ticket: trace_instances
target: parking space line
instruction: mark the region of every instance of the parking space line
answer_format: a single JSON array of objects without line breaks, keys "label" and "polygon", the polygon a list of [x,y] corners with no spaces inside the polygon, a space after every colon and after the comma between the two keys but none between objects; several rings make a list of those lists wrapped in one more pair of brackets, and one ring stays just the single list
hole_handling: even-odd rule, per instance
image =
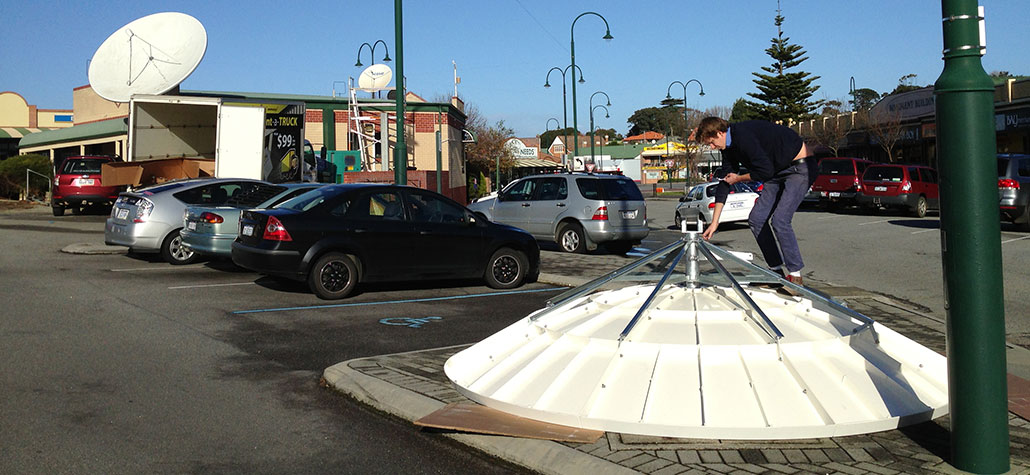
[{"label": "parking space line", "polygon": [[169,270],[173,269],[178,270],[208,270],[209,268],[202,266],[182,266],[178,267],[164,266],[156,266],[154,267],[136,268],[114,269],[110,269],[111,272],[133,272],[142,271],[165,270]]},{"label": "parking space line", "polygon": [[195,288],[216,287],[234,286],[247,285],[256,285],[256,282],[243,282],[239,283],[234,283],[212,284],[193,285],[173,286],[168,287],[168,289],[191,289]]},{"label": "parking space line", "polygon": [[397,304],[463,299],[518,294],[560,291],[568,287],[554,287],[552,288],[496,292],[446,297],[420,298],[416,299],[399,300],[376,302],[370,302],[339,304],[307,306],[305,307],[291,307],[249,310],[234,311],[233,314],[242,314],[304,310],[335,308]]},{"label": "parking space line", "polygon": [[1015,238],[1007,240],[1001,242],[1001,244],[1028,239],[1030,239],[1030,235],[1026,236],[1024,236],[1019,238]]},{"label": "parking space line", "polygon": [[918,234],[922,233],[935,231],[939,231],[939,229],[935,228],[931,228],[933,229],[928,229],[917,231],[912,232],[909,234]]},{"label": "parking space line", "polygon": [[889,219],[886,219],[882,220],[870,222],[860,223],[857,225],[861,226],[865,226],[864,225],[881,223],[888,222],[891,220]]},{"label": "parking space line", "polygon": [[824,216],[817,218],[817,220],[832,219],[841,217],[844,215],[834,214],[832,215]]}]

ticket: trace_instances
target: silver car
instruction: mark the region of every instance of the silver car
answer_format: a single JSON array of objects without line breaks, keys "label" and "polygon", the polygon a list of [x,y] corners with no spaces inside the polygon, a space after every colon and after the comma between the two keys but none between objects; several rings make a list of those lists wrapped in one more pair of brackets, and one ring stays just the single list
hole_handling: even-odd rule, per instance
[{"label": "silver car", "polygon": [[[677,228],[681,227],[681,222],[685,219],[692,221],[695,215],[702,223],[711,223],[715,202],[715,191],[718,185],[718,181],[693,186],[681,200],[676,209],[674,220]],[[759,195],[749,183],[743,182],[732,185],[720,218],[721,223],[741,221],[746,221]]]},{"label": "silver car", "polygon": [[203,179],[179,180],[140,189],[132,192],[124,192],[119,195],[105,224],[105,244],[127,246],[132,252],[148,253],[159,252],[166,261],[172,264],[189,264],[200,258],[197,254],[181,245],[180,231],[183,225],[184,209],[190,205],[224,205],[233,194],[243,192],[265,182],[256,180],[232,178],[207,178]]},{"label": "silver car", "polygon": [[251,189],[235,194],[223,205],[218,206],[206,205],[191,205],[186,208],[183,218],[183,227],[180,232],[183,247],[200,254],[227,258],[231,258],[231,245],[238,235],[241,210],[271,208],[289,199],[321,186],[319,183],[295,183],[273,184],[258,184]]},{"label": "silver car", "polygon": [[648,235],[645,201],[636,184],[631,179],[621,176],[574,173],[529,176],[512,183],[496,196],[470,204],[469,209],[483,213],[492,221],[524,229],[539,240],[556,242],[563,251],[580,253],[596,249],[600,243],[615,253],[625,253]]}]

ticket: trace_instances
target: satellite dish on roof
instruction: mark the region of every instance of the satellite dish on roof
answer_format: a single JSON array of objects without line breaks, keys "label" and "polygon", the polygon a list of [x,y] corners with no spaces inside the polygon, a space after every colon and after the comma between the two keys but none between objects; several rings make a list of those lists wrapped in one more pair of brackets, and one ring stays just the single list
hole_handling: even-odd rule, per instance
[{"label": "satellite dish on roof", "polygon": [[133,94],[162,94],[176,87],[195,70],[205,54],[207,43],[206,30],[197,19],[187,14],[175,12],[165,12],[146,16],[133,21],[114,32],[98,48],[89,65],[88,75],[90,86],[103,98],[116,102],[127,102]]},{"label": "satellite dish on roof", "polygon": [[364,90],[377,91],[386,88],[392,78],[392,71],[386,64],[374,64],[363,70],[358,79],[358,87]]}]

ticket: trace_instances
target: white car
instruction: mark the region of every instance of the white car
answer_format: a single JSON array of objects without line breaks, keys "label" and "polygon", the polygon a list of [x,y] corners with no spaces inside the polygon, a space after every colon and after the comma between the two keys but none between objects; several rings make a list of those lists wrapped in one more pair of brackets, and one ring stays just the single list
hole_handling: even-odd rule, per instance
[{"label": "white car", "polygon": [[[719,182],[716,181],[693,186],[681,200],[676,209],[675,219],[676,227],[680,229],[682,220],[691,218],[695,215],[704,223],[711,223],[715,204],[715,191]],[[732,186],[720,218],[720,223],[746,221],[759,195],[747,183],[737,183]]]}]

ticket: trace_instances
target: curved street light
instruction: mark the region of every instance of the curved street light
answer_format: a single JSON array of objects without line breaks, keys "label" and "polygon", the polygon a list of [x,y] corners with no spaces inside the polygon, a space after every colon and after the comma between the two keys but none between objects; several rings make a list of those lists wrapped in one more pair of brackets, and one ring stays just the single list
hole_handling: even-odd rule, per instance
[{"label": "curved street light", "polygon": [[[671,87],[676,84],[680,84],[683,89],[684,137],[683,136],[684,145],[685,147],[688,136],[687,127],[687,117],[686,94],[687,87],[690,83],[695,82],[698,84],[700,89],[699,96],[704,96],[703,85],[696,79],[691,79],[684,83],[678,80],[674,81],[668,86],[666,99],[671,99]],[[693,171],[688,157],[687,163],[688,173],[688,181],[693,175]],[[667,143],[667,155],[672,156],[671,150],[668,149],[668,141]]]},{"label": "curved street light", "polygon": [[590,120],[590,127],[591,149],[591,160],[596,162],[596,158],[594,155],[594,144],[595,140],[594,121],[593,111],[598,108],[603,108],[606,112],[605,118],[610,118],[608,108],[604,105],[599,104],[599,105],[591,107],[589,116]]},{"label": "curved street light", "polygon": [[[563,166],[569,168],[567,164],[568,146],[568,131],[567,114],[566,91],[566,73],[572,68],[571,64],[564,69],[564,70],[558,67],[552,67],[548,72],[545,78],[545,88],[550,88],[549,79],[550,73],[554,71],[561,73],[563,80],[562,84],[563,86],[563,109],[564,127],[565,131],[563,135],[565,142],[565,152],[563,155]],[[585,83],[581,68],[577,67],[578,68],[580,75],[579,83]]]},{"label": "curved street light", "polygon": [[[574,29],[576,23],[580,18],[586,15],[594,15],[601,19],[604,23],[606,28],[606,32],[602,39],[609,41],[613,39],[607,20],[601,15],[595,12],[584,12],[575,18],[570,28],[570,47],[572,74],[572,89],[573,109],[574,128],[578,131],[578,116],[576,107],[577,103],[576,97],[575,68],[575,58]],[[576,155],[578,155],[578,137],[576,138],[574,150]]]},{"label": "curved street light", "polygon": [[[591,112],[591,117],[593,110],[594,106],[592,102],[593,98],[598,94],[602,94],[606,99],[606,106],[611,106],[610,99],[606,93],[602,91],[597,91],[590,96],[589,105]],[[591,157],[594,157],[594,150],[595,144],[593,138],[593,123],[591,118]],[[607,107],[606,109],[606,115],[607,113]]]},{"label": "curved street light", "polygon": [[359,49],[357,53],[357,60],[354,67],[359,67],[363,66],[360,60],[361,53],[364,47],[369,46],[371,59],[374,64],[374,52],[375,48],[378,44],[382,43],[386,52],[383,59],[384,62],[390,62],[389,52],[388,47],[384,40],[379,39],[375,43],[371,44],[366,42],[359,46]]}]

